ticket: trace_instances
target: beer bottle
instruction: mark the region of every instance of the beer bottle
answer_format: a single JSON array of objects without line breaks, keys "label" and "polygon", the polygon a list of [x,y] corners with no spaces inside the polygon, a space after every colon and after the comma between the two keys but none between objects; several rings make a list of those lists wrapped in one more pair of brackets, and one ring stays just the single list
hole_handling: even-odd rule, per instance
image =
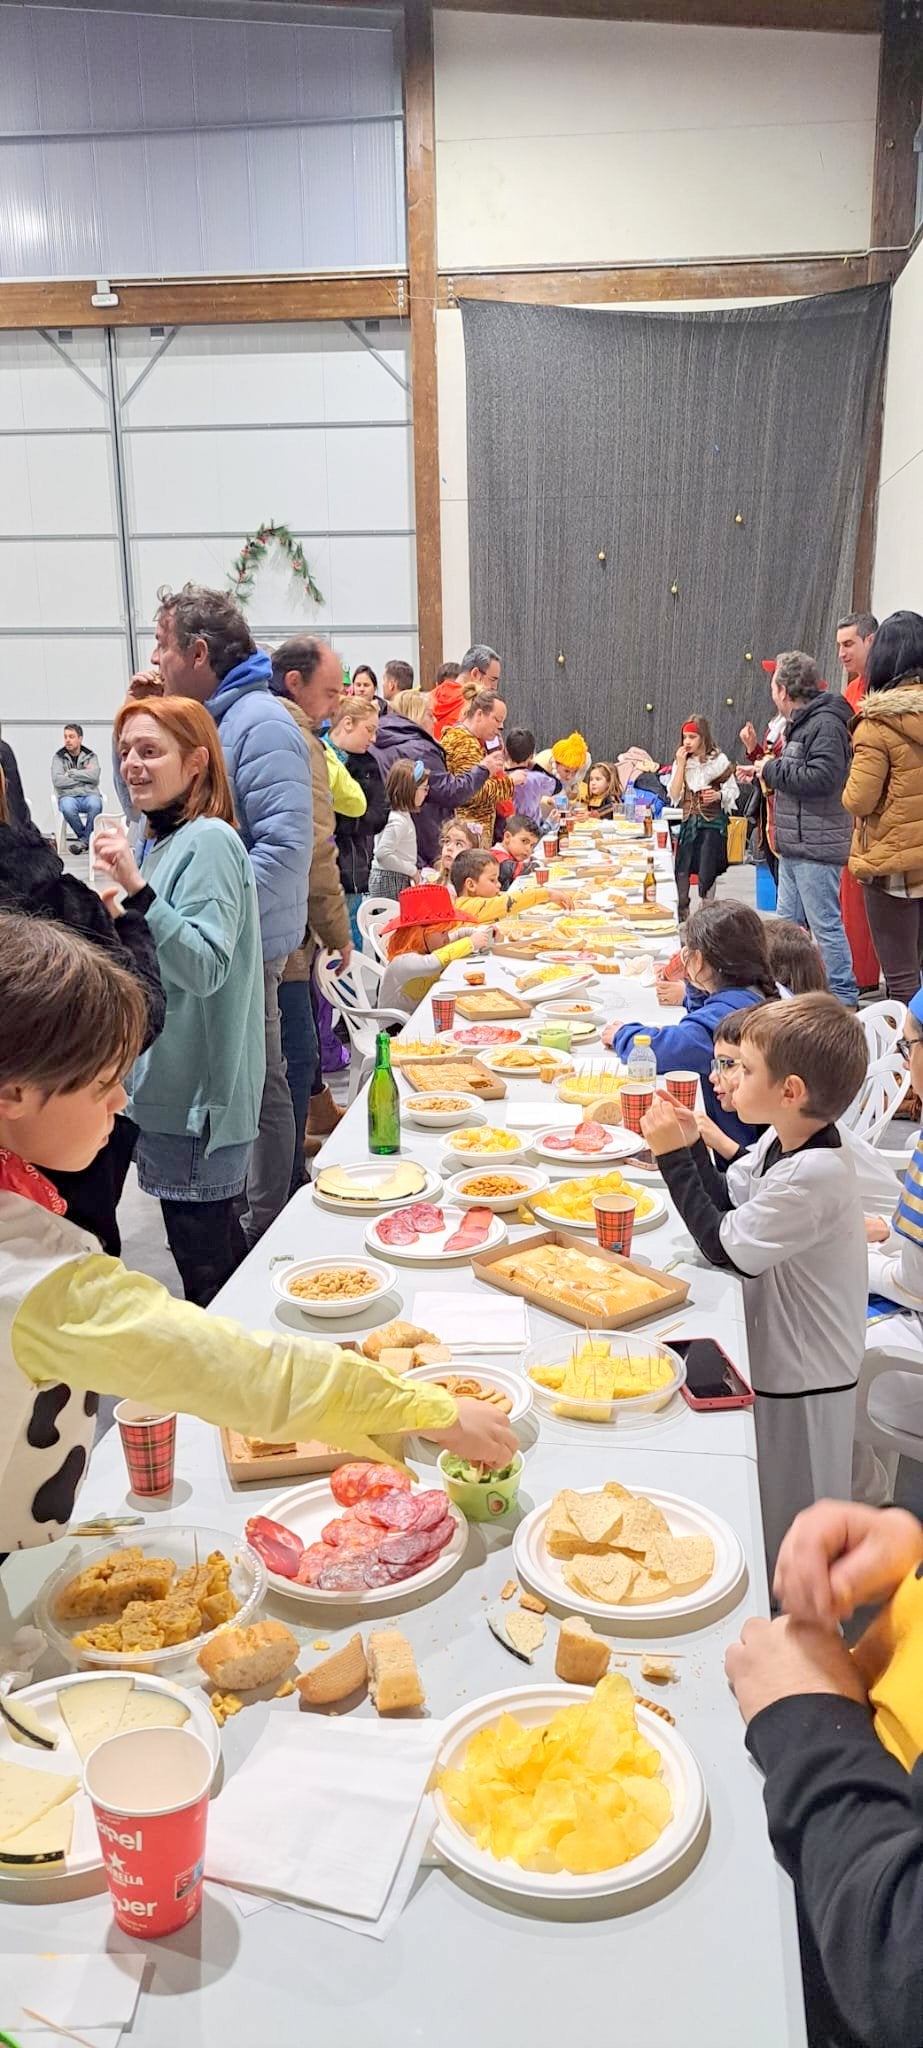
[{"label": "beer bottle", "polygon": [[374,1154],[394,1154],[400,1151],[400,1122],[399,1091],[391,1068],[389,1035],[385,1030],[376,1035],[376,1058],[368,1095],[368,1140],[370,1152]]},{"label": "beer bottle", "polygon": [[656,899],[656,879],[653,855],[648,855],[647,864],[642,886],[642,900],[645,905],[654,903]]}]

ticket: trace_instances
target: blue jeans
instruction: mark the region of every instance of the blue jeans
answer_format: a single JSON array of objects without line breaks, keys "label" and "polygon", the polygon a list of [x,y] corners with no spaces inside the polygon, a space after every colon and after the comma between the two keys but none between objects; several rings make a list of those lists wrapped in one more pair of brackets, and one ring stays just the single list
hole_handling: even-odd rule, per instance
[{"label": "blue jeans", "polygon": [[295,1149],[290,1194],[303,1184],[306,1178],[303,1147],[310,1097],[319,1059],[319,1050],[308,981],[293,980],[280,982],[279,991],[283,1050],[286,1066],[287,1080],[295,1118]]},{"label": "blue jeans", "polygon": [[812,861],[793,859],[781,856],[779,862],[777,915],[781,918],[794,921],[810,931],[822,955],[831,992],[849,1007],[856,1008],[858,1001],[858,990],[840,908],[840,867]]},{"label": "blue jeans", "polygon": [[88,844],[94,821],[103,809],[102,799],[97,792],[89,791],[70,796],[58,795],[59,808],[76,840],[84,844]]}]

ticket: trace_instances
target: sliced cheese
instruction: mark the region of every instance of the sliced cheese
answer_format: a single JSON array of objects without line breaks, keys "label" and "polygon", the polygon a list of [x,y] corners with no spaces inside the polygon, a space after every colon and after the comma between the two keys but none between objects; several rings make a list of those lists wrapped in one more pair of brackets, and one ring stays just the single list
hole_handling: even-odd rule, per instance
[{"label": "sliced cheese", "polygon": [[30,1826],[0,1844],[0,1864],[7,1866],[15,1862],[38,1863],[64,1860],[70,1850],[74,1823],[74,1807],[70,1804],[56,1806]]},{"label": "sliced cheese", "polygon": [[79,1787],[75,1778],[0,1761],[0,1844],[31,1827],[53,1808],[72,1797]]},{"label": "sliced cheese", "polygon": [[81,1761],[85,1761],[95,1746],[116,1732],[134,1687],[133,1678],[112,1677],[86,1681],[61,1689],[57,1696],[58,1707]]},{"label": "sliced cheese", "polygon": [[153,1691],[140,1691],[136,1689],[128,1700],[116,1731],[121,1734],[130,1729],[169,1727],[182,1727],[189,1718],[189,1708],[177,1700]]},{"label": "sliced cheese", "polygon": [[383,1199],[393,1199],[417,1193],[426,1185],[426,1174],[422,1168],[410,1162],[400,1162],[393,1170],[375,1181],[358,1181],[347,1169],[335,1167],[321,1170],[314,1183],[322,1193],[358,1201],[378,1202]]}]

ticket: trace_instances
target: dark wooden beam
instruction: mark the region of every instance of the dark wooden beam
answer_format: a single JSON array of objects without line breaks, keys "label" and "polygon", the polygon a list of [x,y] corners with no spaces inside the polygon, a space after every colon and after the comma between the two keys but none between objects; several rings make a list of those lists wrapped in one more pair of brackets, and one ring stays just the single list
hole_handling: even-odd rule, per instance
[{"label": "dark wooden beam", "polygon": [[695,264],[629,265],[608,268],[538,269],[525,271],[439,272],[438,305],[447,308],[466,297],[534,304],[612,304],[641,301],[660,302],[682,299],[716,299],[811,295],[845,289],[868,282],[868,260],[864,256],[786,257]]},{"label": "dark wooden beam", "polygon": [[653,23],[857,33],[876,33],[880,26],[882,0],[436,0],[440,8],[522,15],[579,17],[604,20],[644,21]]},{"label": "dark wooden beam", "polygon": [[406,0],[404,71],[408,271],[410,283],[411,374],[415,495],[415,517],[420,679],[431,683],[442,660],[442,576],[436,322],[437,257],[436,237],[433,27],[431,0]]},{"label": "dark wooden beam", "polygon": [[870,246],[875,253],[870,259],[872,282],[891,279],[900,268],[914,233],[917,159],[913,147],[915,133],[923,116],[923,0],[884,0],[880,63]]},{"label": "dark wooden beam", "polygon": [[197,325],[399,317],[407,314],[408,282],[406,271],[353,275],[252,279],[199,279],[134,282],[110,281],[119,305],[94,308],[90,299],[96,288],[96,280],[0,283],[0,329],[114,327],[155,325]]}]

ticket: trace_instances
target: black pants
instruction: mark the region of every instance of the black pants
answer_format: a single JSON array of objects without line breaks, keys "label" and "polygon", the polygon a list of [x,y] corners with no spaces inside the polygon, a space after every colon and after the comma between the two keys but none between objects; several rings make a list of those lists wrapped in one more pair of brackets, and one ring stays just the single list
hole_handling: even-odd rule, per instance
[{"label": "black pants", "polygon": [[681,918],[689,908],[690,878],[694,869],[697,873],[700,903],[708,897],[719,875],[725,872],[727,866],[726,839],[724,833],[713,827],[700,826],[694,834],[687,835],[681,842],[676,853],[675,874]]},{"label": "black pants", "polygon": [[113,1258],[121,1254],[121,1240],[117,1218],[117,1211],[138,1137],[138,1128],[126,1116],[118,1115],[107,1143],[88,1166],[77,1172],[64,1172],[53,1169],[43,1169],[65,1200],[69,1219],[98,1238],[103,1250]]},{"label": "black pants", "polygon": [[247,1249],[238,1214],[240,1196],[205,1202],[160,1198],[168,1243],[182,1281],[186,1300],[205,1308],[245,1258]]},{"label": "black pants", "polygon": [[923,899],[898,897],[880,889],[864,886],[864,898],[872,940],[882,968],[889,996],[906,1004],[919,991],[923,940]]}]

